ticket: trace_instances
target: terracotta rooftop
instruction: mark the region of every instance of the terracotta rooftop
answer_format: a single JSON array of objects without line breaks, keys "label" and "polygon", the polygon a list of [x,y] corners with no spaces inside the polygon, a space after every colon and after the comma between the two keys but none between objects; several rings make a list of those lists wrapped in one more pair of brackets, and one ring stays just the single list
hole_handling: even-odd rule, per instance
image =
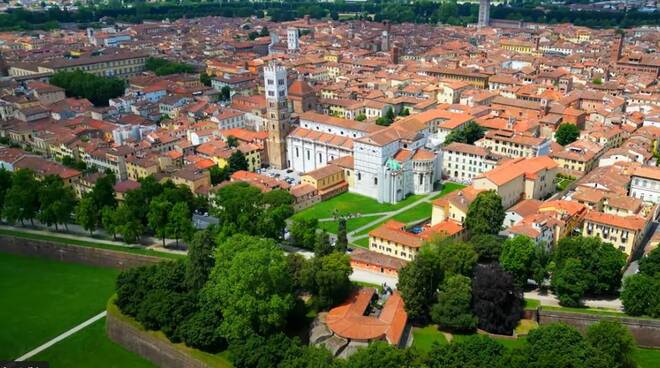
[{"label": "terracotta rooftop", "polygon": [[379,316],[364,316],[377,290],[370,288],[363,288],[353,295],[343,304],[329,311],[326,319],[327,327],[337,335],[348,339],[365,341],[385,339],[389,344],[398,345],[400,341],[407,323],[407,314],[404,309],[404,301],[396,290],[388,299],[382,309]]}]

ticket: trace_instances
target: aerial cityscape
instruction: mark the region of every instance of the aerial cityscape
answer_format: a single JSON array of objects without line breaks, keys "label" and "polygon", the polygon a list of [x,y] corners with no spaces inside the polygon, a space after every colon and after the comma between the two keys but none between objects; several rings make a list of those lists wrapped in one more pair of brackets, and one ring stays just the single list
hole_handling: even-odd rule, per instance
[{"label": "aerial cityscape", "polygon": [[11,0],[0,5],[0,367],[383,368],[660,368],[660,13],[657,0],[567,1],[414,0],[256,1],[159,0],[46,1]]}]

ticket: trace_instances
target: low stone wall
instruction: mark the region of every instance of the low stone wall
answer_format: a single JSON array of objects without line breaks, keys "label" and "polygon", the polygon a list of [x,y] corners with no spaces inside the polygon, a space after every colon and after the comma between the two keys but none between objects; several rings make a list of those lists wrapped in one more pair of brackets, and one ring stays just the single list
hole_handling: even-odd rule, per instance
[{"label": "low stone wall", "polygon": [[123,320],[119,317],[109,310],[107,315],[106,328],[106,333],[111,340],[119,344],[126,349],[133,352],[150,361],[156,365],[165,368],[206,368],[211,366],[179,350],[171,343],[138,328],[129,322]]},{"label": "low stone wall", "polygon": [[0,252],[10,253],[19,255],[43,257],[55,260],[60,261],[84,264],[93,266],[108,267],[120,269],[126,269],[139,266],[155,264],[164,260],[164,258],[157,257],[98,248],[78,246],[55,242],[17,237],[5,235],[0,235]]},{"label": "low stone wall", "polygon": [[544,310],[540,307],[537,311],[537,321],[540,325],[561,322],[568,324],[575,327],[584,334],[589,326],[601,320],[616,320],[620,322],[628,328],[636,342],[640,347],[651,348],[660,348],[660,320],[642,319],[631,317],[621,317],[581,313],[564,312],[552,310]]}]

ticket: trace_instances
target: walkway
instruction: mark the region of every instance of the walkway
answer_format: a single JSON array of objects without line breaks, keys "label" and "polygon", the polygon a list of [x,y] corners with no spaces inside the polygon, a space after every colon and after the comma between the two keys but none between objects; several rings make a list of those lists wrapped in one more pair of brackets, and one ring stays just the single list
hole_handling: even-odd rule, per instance
[{"label": "walkway", "polygon": [[104,311],[95,316],[80,324],[61,334],[47,342],[41,345],[20,357],[14,361],[23,361],[27,360],[45,350],[49,348],[55,344],[65,339],[79,331],[87,327],[97,321],[105,317],[108,312]]}]

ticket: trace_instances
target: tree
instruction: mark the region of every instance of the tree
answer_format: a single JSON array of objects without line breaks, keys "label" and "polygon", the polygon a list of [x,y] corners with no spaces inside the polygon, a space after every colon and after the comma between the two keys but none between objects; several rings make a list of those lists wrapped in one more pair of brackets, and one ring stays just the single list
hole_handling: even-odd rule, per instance
[{"label": "tree", "polygon": [[488,234],[493,235],[497,235],[501,229],[505,214],[501,197],[494,191],[491,190],[479,193],[473,202],[469,206],[465,221],[465,225],[471,236]]},{"label": "tree", "polygon": [[523,310],[523,295],[521,290],[516,288],[513,278],[510,274],[502,270],[500,266],[494,262],[490,264],[482,264],[476,265],[472,285],[472,301],[473,311],[478,319],[478,327],[492,333],[511,335],[522,316]]},{"label": "tree", "polygon": [[382,341],[378,341],[368,345],[368,347],[360,349],[346,360],[345,368],[372,368],[376,367],[381,368],[413,368],[416,357],[411,349],[399,349],[388,344]]},{"label": "tree", "polygon": [[197,290],[201,289],[208,279],[215,262],[213,256],[213,252],[215,245],[212,234],[208,229],[196,232],[188,247],[188,261],[186,265],[186,281],[190,288]]},{"label": "tree", "polygon": [[384,116],[382,116],[376,119],[376,124],[379,125],[383,126],[387,126],[391,125],[395,118],[393,108],[389,106]]},{"label": "tree", "polygon": [[91,237],[96,229],[98,222],[98,210],[91,195],[85,195],[80,201],[76,209],[76,219],[77,223],[81,225],[85,230],[89,231]]},{"label": "tree", "polygon": [[579,136],[580,132],[578,127],[574,124],[568,123],[560,124],[555,133],[555,139],[558,144],[564,146],[573,142],[576,141]]},{"label": "tree", "polygon": [[173,62],[162,58],[149,57],[145,63],[145,69],[154,72],[158,76],[162,76],[174,74],[185,73],[194,73],[194,68],[190,65],[182,63]]},{"label": "tree", "polygon": [[234,136],[231,135],[227,137],[226,142],[229,147],[238,147],[239,143],[238,139]]},{"label": "tree", "polygon": [[302,346],[298,354],[287,354],[277,367],[279,368],[337,368],[337,365],[332,355],[324,346]]},{"label": "tree", "polygon": [[101,214],[101,223],[103,227],[107,233],[112,235],[113,240],[116,240],[116,236],[118,232],[118,228],[122,220],[122,219],[118,218],[116,210],[107,206],[102,209]]},{"label": "tree", "polygon": [[516,367],[561,368],[586,368],[607,367],[604,363],[602,354],[588,345],[578,331],[574,328],[563,323],[552,323],[554,324],[542,325],[537,329],[530,331],[527,339],[527,343],[522,349],[519,354]]},{"label": "tree", "polygon": [[224,101],[229,101],[231,97],[231,89],[230,87],[225,85],[225,86],[222,87],[220,91],[220,99]]},{"label": "tree", "polygon": [[620,296],[626,313],[635,316],[647,315],[653,317],[660,317],[660,281],[655,277],[640,273],[625,278],[622,291]]},{"label": "tree", "polygon": [[486,234],[473,236],[470,240],[470,244],[472,244],[473,248],[479,256],[479,261],[484,262],[494,261],[499,259],[501,252],[502,244],[504,239],[498,236],[494,235]]},{"label": "tree", "polygon": [[116,207],[116,203],[115,192],[114,187],[116,179],[113,174],[109,174],[97,179],[97,180],[90,194],[91,198],[92,198],[97,209],[103,208],[107,206],[112,208]]},{"label": "tree", "polygon": [[226,348],[227,344],[226,340],[220,333],[218,327],[222,321],[221,313],[214,308],[207,306],[202,306],[199,310],[192,314],[186,319],[182,323],[178,331],[177,331],[181,338],[188,346],[212,353],[219,352]]},{"label": "tree", "polygon": [[138,242],[143,234],[144,228],[140,219],[135,216],[135,214],[130,207],[124,203],[116,208],[116,216],[122,220],[120,224],[117,228],[117,232],[121,235],[124,242],[129,243],[129,244]]},{"label": "tree", "polygon": [[309,218],[302,217],[298,218],[294,218],[289,226],[290,234],[290,238],[294,246],[306,249],[314,249],[316,238],[316,232],[318,224],[318,220],[314,218]]},{"label": "tree", "polygon": [[49,226],[54,224],[57,232],[58,223],[67,226],[76,204],[75,194],[73,190],[70,186],[65,186],[61,178],[55,175],[49,175],[44,179],[40,188],[39,195],[40,209],[38,217],[41,222]]},{"label": "tree", "polygon": [[436,300],[436,291],[443,277],[443,271],[438,266],[432,255],[427,253],[420,253],[416,258],[404,266],[399,272],[398,289],[404,301],[404,307],[409,317],[413,320],[423,322],[427,321],[429,317],[430,307]]},{"label": "tree", "polygon": [[172,210],[172,204],[163,198],[159,197],[153,199],[149,205],[149,211],[147,215],[148,223],[149,227],[151,228],[155,235],[161,238],[163,247],[165,247],[165,239],[168,233],[169,215]]},{"label": "tree", "polygon": [[579,306],[586,290],[588,289],[587,281],[585,281],[585,273],[586,271],[579,259],[570,258],[559,268],[555,272],[552,278],[551,283],[553,289],[561,304],[567,306]]},{"label": "tree", "polygon": [[614,368],[634,368],[636,365],[633,359],[633,355],[635,348],[635,344],[632,336],[629,330],[618,321],[602,320],[588,327],[586,335],[586,342],[596,350],[604,354],[608,361],[608,366]]},{"label": "tree", "polygon": [[200,75],[200,81],[204,86],[209,87],[212,85],[212,79],[206,72],[202,72]]},{"label": "tree", "polygon": [[453,142],[463,143],[468,144],[472,144],[483,137],[485,133],[485,129],[479,125],[474,122],[469,122],[461,128],[457,129],[454,129],[446,136],[444,144],[447,145]]},{"label": "tree", "polygon": [[517,286],[523,288],[527,283],[528,279],[533,278],[534,269],[536,258],[536,250],[537,246],[531,238],[524,236],[516,236],[517,237],[505,241],[502,246],[502,253],[500,257],[500,263],[503,269],[512,274]]},{"label": "tree", "polygon": [[348,247],[347,226],[347,221],[345,217],[339,216],[337,220],[338,222],[337,241],[336,239],[335,247],[336,251],[342,253],[346,252]]},{"label": "tree", "polygon": [[268,334],[278,330],[285,325],[286,318],[294,305],[291,279],[287,272],[288,266],[283,252],[272,240],[244,235],[235,235],[220,243],[216,250],[214,268],[204,292],[208,302],[219,306],[223,313],[222,332],[230,340],[243,339],[253,333]]},{"label": "tree", "polygon": [[585,293],[603,295],[615,295],[620,286],[622,277],[623,269],[626,263],[626,255],[620,250],[609,243],[605,243],[601,239],[593,237],[568,237],[560,240],[553,256],[557,271],[561,269],[566,261],[572,258],[580,260],[585,273],[582,277],[586,287]]},{"label": "tree", "polygon": [[5,198],[6,193],[8,192],[12,185],[12,173],[4,168],[0,168],[0,210],[4,208]]},{"label": "tree", "polygon": [[212,166],[209,170],[211,183],[212,185],[216,185],[222,182],[227,181],[230,179],[229,167],[227,166],[221,168],[217,166]]},{"label": "tree", "polygon": [[654,276],[660,274],[660,248],[656,248],[645,256],[639,260],[639,272],[646,275],[650,276]]},{"label": "tree", "polygon": [[40,185],[35,178],[33,172],[27,169],[20,169],[13,173],[11,186],[7,191],[5,195],[3,213],[8,222],[13,223],[20,221],[22,225],[26,219],[32,221],[36,216],[40,206],[39,199],[39,189]]},{"label": "tree", "polygon": [[279,364],[286,358],[300,356],[300,344],[297,338],[291,339],[281,332],[271,336],[265,337],[257,335],[250,335],[243,339],[239,340],[232,340],[229,346],[233,365],[237,368],[266,368],[279,367]]},{"label": "tree", "polygon": [[257,234],[256,227],[258,219],[261,214],[261,208],[260,203],[261,191],[255,187],[243,182],[236,182],[222,187],[216,192],[215,199],[216,205],[213,211],[215,216],[218,218],[221,232],[230,235],[236,233],[242,233]]},{"label": "tree", "polygon": [[333,248],[330,242],[329,234],[324,230],[317,233],[314,245],[314,253],[315,257],[322,257],[328,255],[333,252]]},{"label": "tree", "polygon": [[350,264],[350,257],[342,253],[333,252],[333,253],[319,258],[315,258],[306,264],[303,270],[303,284],[307,290],[317,297],[317,301],[320,308],[327,308],[337,304],[345,300],[351,289],[351,283],[349,277],[352,272]]},{"label": "tree", "polygon": [[177,202],[172,208],[170,214],[169,212],[167,227],[167,233],[175,237],[177,247],[180,239],[188,240],[194,230],[188,205],[184,202]]},{"label": "tree", "polygon": [[472,314],[471,307],[472,290],[471,289],[471,281],[468,277],[458,274],[450,275],[445,279],[438,295],[438,302],[431,308],[431,317],[434,323],[438,324],[441,328],[445,328],[456,331],[471,331],[475,329],[477,324],[477,318]]},{"label": "tree", "polygon": [[244,154],[239,150],[235,150],[231,155],[229,159],[229,169],[230,175],[237,171],[244,170],[244,171],[248,170],[248,163]]},{"label": "tree", "polygon": [[444,345],[436,344],[432,347],[427,360],[427,366],[430,368],[480,368],[484,367],[493,368],[506,368],[505,357],[506,350],[502,344],[492,338],[482,335],[473,335],[463,339],[455,339],[449,344]]},{"label": "tree", "polygon": [[55,73],[49,80],[50,84],[63,88],[69,97],[86,98],[96,106],[108,106],[109,100],[123,95],[125,90],[125,83],[122,79],[103,77],[77,70],[68,72],[64,71]]},{"label": "tree", "polygon": [[356,116],[355,120],[360,122],[366,120],[367,118],[365,114],[361,113]]},{"label": "tree", "polygon": [[464,242],[451,240],[433,239],[429,245],[429,249],[432,249],[433,252],[437,253],[436,258],[439,263],[439,267],[447,274],[457,274],[466,276],[470,276],[472,274],[472,270],[477,261],[478,256],[470,244]]}]

